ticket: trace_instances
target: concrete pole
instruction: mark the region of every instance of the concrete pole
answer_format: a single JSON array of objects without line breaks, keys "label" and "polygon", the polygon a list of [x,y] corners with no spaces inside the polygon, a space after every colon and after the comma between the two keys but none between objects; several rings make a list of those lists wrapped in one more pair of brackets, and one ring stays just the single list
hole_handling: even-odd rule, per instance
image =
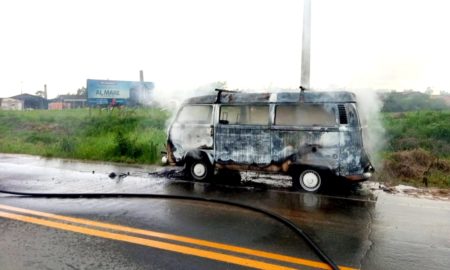
[{"label": "concrete pole", "polygon": [[140,82],[144,82],[144,79],[143,70],[140,70]]},{"label": "concrete pole", "polygon": [[301,72],[301,83],[300,88],[303,90],[308,90],[310,87],[310,60],[311,38],[311,0],[304,0],[303,21],[302,44]]}]

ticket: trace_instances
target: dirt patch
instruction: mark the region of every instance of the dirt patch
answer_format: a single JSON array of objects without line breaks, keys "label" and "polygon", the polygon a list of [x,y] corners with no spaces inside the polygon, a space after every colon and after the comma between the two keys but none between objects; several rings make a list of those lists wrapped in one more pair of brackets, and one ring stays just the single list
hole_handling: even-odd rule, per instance
[{"label": "dirt patch", "polygon": [[63,132],[64,130],[64,128],[62,126],[55,123],[45,124],[37,123],[39,124],[33,123],[26,123],[20,128],[27,130],[38,132]]}]

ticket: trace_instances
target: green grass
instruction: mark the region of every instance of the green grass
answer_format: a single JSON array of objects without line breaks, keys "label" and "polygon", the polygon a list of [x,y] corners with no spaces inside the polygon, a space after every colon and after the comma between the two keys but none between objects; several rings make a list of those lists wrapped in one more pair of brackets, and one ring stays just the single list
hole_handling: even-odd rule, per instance
[{"label": "green grass", "polygon": [[160,151],[163,150],[166,136],[165,127],[169,114],[162,110],[155,108],[140,109],[110,110],[86,109],[77,109],[57,111],[42,110],[28,111],[0,111],[0,152],[9,153],[19,153],[39,155],[50,157],[56,157],[95,160],[116,161],[134,163],[157,163],[160,158]]},{"label": "green grass", "polygon": [[438,156],[447,158],[450,157],[450,110],[444,111],[422,111],[403,113],[398,113],[384,114],[384,124],[388,138],[389,144],[386,150],[391,152],[405,150],[410,150],[420,148],[427,150]]},{"label": "green grass", "polygon": [[392,184],[397,184],[401,183],[416,186],[424,186],[424,177],[427,178],[429,186],[443,188],[450,188],[450,110],[445,110],[441,111],[424,111],[397,113],[384,113],[383,118],[388,144],[382,155],[384,159],[384,165],[381,171],[378,173],[380,181],[386,182]]}]

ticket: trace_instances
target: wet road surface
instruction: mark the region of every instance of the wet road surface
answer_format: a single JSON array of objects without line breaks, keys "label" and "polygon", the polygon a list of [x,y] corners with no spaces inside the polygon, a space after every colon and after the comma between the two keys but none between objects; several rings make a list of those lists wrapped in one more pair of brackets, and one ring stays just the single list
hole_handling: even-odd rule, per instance
[{"label": "wet road surface", "polygon": [[[226,205],[180,200],[129,198],[77,199],[57,199],[22,197],[0,194],[0,261],[3,269],[245,269],[249,267],[272,269],[283,267],[298,269],[320,269],[323,265],[307,244],[290,230],[276,221],[255,212]],[[253,176],[244,177],[244,184],[195,183],[178,179],[159,177],[154,172],[162,168],[151,166],[126,166],[119,164],[87,163],[29,156],[0,154],[0,188],[14,191],[75,193],[80,192],[112,192],[149,193],[200,196],[243,203],[272,211],[291,220],[308,233],[337,264],[351,268],[372,269],[448,269],[450,262],[450,202],[396,196],[381,192],[373,192],[365,187],[348,191],[329,191],[320,195],[300,193],[290,190],[288,180],[280,178],[276,181]],[[113,178],[109,177],[112,171],[117,175]]]}]

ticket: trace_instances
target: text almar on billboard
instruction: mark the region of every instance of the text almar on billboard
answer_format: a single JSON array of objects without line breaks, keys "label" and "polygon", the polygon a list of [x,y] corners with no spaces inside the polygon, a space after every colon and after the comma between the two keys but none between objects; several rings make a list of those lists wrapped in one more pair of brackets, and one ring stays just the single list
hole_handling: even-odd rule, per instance
[{"label": "text almar on billboard", "polygon": [[96,95],[103,96],[120,96],[120,91],[118,90],[98,89],[100,90],[96,90]]}]

